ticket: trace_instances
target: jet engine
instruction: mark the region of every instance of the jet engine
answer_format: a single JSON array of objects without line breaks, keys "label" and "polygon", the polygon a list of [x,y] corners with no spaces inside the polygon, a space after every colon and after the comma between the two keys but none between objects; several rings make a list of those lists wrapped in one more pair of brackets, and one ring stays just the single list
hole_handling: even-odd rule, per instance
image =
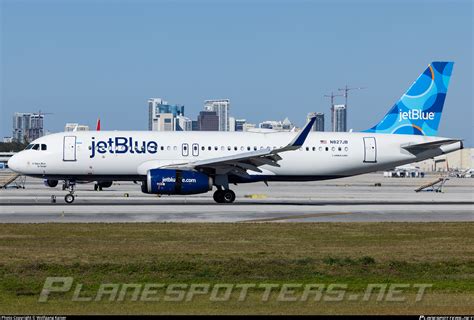
[{"label": "jet engine", "polygon": [[52,180],[46,179],[45,181],[44,179],[44,184],[49,187],[53,188],[57,186],[58,184],[58,180]]},{"label": "jet engine", "polygon": [[97,185],[102,188],[108,188],[112,186],[113,182],[114,181],[97,181]]},{"label": "jet engine", "polygon": [[180,194],[180,195],[204,193],[212,190],[212,178],[205,174],[196,171],[184,170],[160,169],[152,169],[147,172],[147,180],[142,183],[142,192],[152,194]]}]

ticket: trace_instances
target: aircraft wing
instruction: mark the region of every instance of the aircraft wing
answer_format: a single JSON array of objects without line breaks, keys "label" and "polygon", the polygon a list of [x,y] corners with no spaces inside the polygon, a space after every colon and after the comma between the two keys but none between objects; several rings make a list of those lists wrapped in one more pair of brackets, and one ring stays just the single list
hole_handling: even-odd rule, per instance
[{"label": "aircraft wing", "polygon": [[449,145],[454,143],[461,142],[462,144],[462,140],[456,139],[446,139],[442,140],[439,140],[431,142],[415,144],[411,144],[404,146],[401,147],[413,154],[416,154],[430,149],[434,149],[440,147],[444,145]]},{"label": "aircraft wing", "polygon": [[254,151],[241,153],[228,156],[214,158],[202,160],[192,161],[181,163],[177,163],[163,166],[160,168],[168,168],[186,170],[201,169],[216,169],[221,173],[233,173],[239,175],[248,176],[246,170],[249,170],[257,172],[263,172],[257,167],[264,165],[279,167],[278,161],[282,159],[278,154],[280,153],[299,149],[304,143],[314,123],[316,118],[313,116],[303,129],[289,144],[284,147],[275,149],[267,148]]}]

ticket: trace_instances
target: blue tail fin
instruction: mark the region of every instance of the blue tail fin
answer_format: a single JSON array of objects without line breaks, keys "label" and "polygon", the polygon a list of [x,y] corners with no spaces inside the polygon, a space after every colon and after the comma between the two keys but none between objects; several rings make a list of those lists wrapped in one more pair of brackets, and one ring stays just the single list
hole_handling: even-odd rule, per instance
[{"label": "blue tail fin", "polygon": [[377,125],[363,132],[421,135],[432,136],[436,136],[448,87],[454,62],[432,62],[428,67],[411,86],[408,90]]}]

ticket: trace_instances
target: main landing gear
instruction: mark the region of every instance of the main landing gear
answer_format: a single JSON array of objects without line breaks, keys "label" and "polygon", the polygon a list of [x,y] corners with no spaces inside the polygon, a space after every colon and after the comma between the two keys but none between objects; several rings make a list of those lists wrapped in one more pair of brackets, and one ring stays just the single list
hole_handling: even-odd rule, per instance
[{"label": "main landing gear", "polygon": [[231,190],[230,189],[226,189],[222,190],[223,189],[219,189],[215,191],[213,196],[214,200],[218,203],[233,203],[236,197],[235,193]]},{"label": "main landing gear", "polygon": [[66,180],[63,185],[63,190],[68,189],[69,193],[64,198],[66,203],[70,204],[74,202],[75,199],[74,194],[75,181],[72,181]]}]

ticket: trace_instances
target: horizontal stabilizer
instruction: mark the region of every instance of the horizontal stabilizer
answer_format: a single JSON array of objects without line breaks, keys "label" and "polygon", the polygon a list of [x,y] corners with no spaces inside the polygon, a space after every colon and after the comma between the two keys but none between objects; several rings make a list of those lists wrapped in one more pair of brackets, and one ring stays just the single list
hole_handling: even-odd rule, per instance
[{"label": "horizontal stabilizer", "polygon": [[415,144],[411,144],[404,146],[401,147],[413,154],[416,154],[427,150],[434,149],[440,147],[444,145],[449,145],[454,143],[461,142],[461,149],[462,147],[462,140],[456,139],[443,139],[445,140],[440,140],[431,142]]}]

